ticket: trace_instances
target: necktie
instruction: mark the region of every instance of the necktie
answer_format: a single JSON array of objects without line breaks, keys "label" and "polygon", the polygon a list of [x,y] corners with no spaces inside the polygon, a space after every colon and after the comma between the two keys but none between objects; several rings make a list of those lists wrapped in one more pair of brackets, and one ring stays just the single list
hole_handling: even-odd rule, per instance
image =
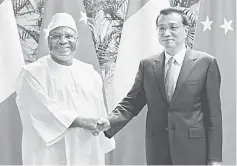
[{"label": "necktie", "polygon": [[165,78],[165,88],[168,101],[170,102],[172,98],[175,86],[174,70],[175,60],[172,56],[167,63],[168,67],[167,65],[167,70]]}]

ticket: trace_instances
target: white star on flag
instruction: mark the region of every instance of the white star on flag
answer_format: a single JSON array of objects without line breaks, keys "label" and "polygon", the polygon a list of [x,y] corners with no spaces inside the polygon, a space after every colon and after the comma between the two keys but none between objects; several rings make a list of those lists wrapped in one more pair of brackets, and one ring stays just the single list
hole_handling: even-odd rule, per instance
[{"label": "white star on flag", "polygon": [[225,29],[225,35],[229,30],[233,30],[233,28],[231,26],[233,20],[227,21],[225,17],[224,20],[224,24],[220,26],[221,28]]},{"label": "white star on flag", "polygon": [[207,16],[205,21],[201,21],[201,23],[205,26],[203,28],[203,32],[207,30],[208,28],[211,32],[211,25],[213,22],[214,21],[210,21],[208,16]]},{"label": "white star on flag", "polygon": [[84,21],[87,26],[87,16],[85,12],[81,12],[81,17],[79,21],[80,23],[80,21]]}]

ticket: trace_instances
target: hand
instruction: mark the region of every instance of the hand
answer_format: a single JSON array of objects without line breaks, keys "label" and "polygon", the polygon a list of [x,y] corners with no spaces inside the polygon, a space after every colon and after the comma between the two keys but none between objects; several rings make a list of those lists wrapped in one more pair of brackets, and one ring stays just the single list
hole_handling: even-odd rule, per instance
[{"label": "hand", "polygon": [[97,123],[98,119],[89,118],[79,117],[76,119],[75,120],[70,127],[79,127],[87,130],[91,132],[95,133],[99,132],[99,129],[97,129]]},{"label": "hand", "polygon": [[108,131],[106,130],[110,129],[110,124],[109,120],[105,118],[102,118],[98,120],[97,123],[97,128],[101,131]]},{"label": "hand", "polygon": [[97,125],[96,129],[92,131],[92,135],[97,136],[98,135],[100,131],[105,131],[109,129],[110,128],[110,124],[109,120],[105,119],[106,118],[102,118],[97,121]]},{"label": "hand", "polygon": [[84,130],[85,129],[89,130],[92,134],[93,136],[97,136],[99,134],[100,130],[98,128],[97,121],[99,120],[91,119],[86,119],[84,126]]},{"label": "hand", "polygon": [[221,166],[221,162],[213,161],[209,161],[208,164],[210,166]]}]

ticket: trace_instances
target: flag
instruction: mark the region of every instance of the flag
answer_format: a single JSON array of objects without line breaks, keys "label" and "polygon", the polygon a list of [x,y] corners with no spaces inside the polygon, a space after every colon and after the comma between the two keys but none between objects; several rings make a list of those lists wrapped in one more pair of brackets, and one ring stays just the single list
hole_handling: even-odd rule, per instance
[{"label": "flag", "polygon": [[223,165],[236,165],[236,96],[235,98],[236,90],[236,0],[202,0],[200,5],[199,18],[197,26],[194,44],[194,49],[203,51],[208,53],[216,58],[219,66],[222,80],[221,81],[221,102],[222,108],[223,130]]},{"label": "flag", "polygon": [[[114,75],[113,79],[112,84],[108,86],[108,104],[109,112],[111,112],[120,101],[124,98],[131,88],[135,80],[135,77],[138,70],[139,63],[142,58],[156,54],[162,52],[163,48],[158,41],[158,35],[156,29],[156,19],[161,9],[169,7],[169,0],[130,0],[128,4],[126,19],[123,26],[121,39],[119,47]],[[110,156],[111,164],[122,165],[124,164],[129,165],[146,165],[145,142],[145,126],[146,114],[147,108],[145,107],[140,113],[137,117],[136,117],[121,130],[115,137],[116,142],[116,146],[115,150],[111,152]]]},{"label": "flag", "polygon": [[0,140],[0,165],[22,164],[21,157],[21,137],[22,127],[19,112],[15,100],[16,95],[15,92],[15,84],[18,76],[24,63],[23,55],[21,47],[15,19],[11,0],[0,0],[0,79]]},{"label": "flag", "polygon": [[47,39],[46,37],[48,25],[53,15],[60,12],[65,12],[71,14],[74,19],[76,23],[78,31],[78,37],[79,37],[76,51],[74,55],[75,58],[80,60],[86,63],[94,65],[94,69],[101,73],[100,68],[99,62],[97,57],[94,45],[92,38],[91,32],[89,28],[87,15],[84,7],[83,0],[46,0],[45,3],[43,19],[38,49],[37,56],[37,58],[44,56],[49,54]]}]

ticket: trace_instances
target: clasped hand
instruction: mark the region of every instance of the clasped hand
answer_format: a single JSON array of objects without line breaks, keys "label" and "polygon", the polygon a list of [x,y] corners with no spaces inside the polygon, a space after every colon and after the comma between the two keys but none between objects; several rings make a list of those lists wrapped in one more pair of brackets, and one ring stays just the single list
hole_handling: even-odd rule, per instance
[{"label": "clasped hand", "polygon": [[110,124],[109,120],[105,118],[100,118],[102,119],[94,120],[92,126],[91,124],[89,128],[86,128],[93,134],[91,135],[97,136],[101,131],[105,131],[109,129],[110,128]]}]

